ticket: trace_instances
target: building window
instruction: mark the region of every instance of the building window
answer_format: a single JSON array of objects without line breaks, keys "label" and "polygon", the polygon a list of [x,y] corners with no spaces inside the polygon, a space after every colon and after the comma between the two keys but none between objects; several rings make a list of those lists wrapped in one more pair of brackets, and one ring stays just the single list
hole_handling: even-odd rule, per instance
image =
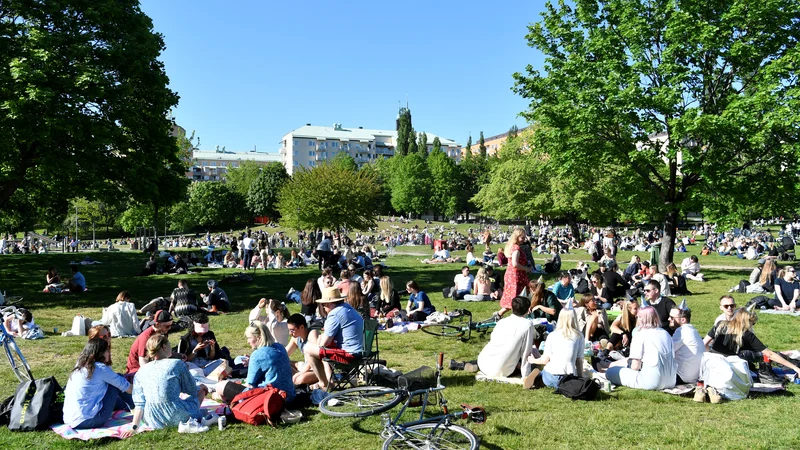
[{"label": "building window", "polygon": [[332,142],[332,148],[338,148],[338,142]]},{"label": "building window", "polygon": [[309,164],[310,167],[314,167],[315,166],[315,162],[314,161],[310,161]]},{"label": "building window", "polygon": [[314,156],[315,151],[314,153],[314,151],[309,151],[308,154],[308,156]]},{"label": "building window", "polygon": [[298,150],[293,150],[293,156],[298,156],[299,153]]},{"label": "building window", "polygon": [[215,166],[214,167],[217,165],[216,161],[212,161],[211,164],[211,166]]},{"label": "building window", "polygon": [[298,142],[297,140],[293,140],[293,146],[296,146],[294,147],[298,146]]},{"label": "building window", "polygon": [[298,166],[299,164],[299,163],[296,159],[293,163],[294,166]]},{"label": "building window", "polygon": [[314,142],[310,140],[308,142],[308,146],[314,146]]}]

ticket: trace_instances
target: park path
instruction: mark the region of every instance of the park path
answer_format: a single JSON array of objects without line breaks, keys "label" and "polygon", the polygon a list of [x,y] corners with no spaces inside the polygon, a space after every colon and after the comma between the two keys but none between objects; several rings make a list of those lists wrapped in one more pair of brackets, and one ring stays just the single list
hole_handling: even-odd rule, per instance
[{"label": "park path", "polygon": [[[703,264],[701,267],[705,269],[722,270],[748,271],[746,272],[752,271],[752,267],[716,265]],[[411,252],[398,250],[395,255],[414,256],[419,256],[423,257],[430,256],[430,253]],[[583,262],[587,262],[587,260],[573,259],[564,259],[562,256],[562,263],[567,262],[571,262],[575,263],[583,261]]]}]

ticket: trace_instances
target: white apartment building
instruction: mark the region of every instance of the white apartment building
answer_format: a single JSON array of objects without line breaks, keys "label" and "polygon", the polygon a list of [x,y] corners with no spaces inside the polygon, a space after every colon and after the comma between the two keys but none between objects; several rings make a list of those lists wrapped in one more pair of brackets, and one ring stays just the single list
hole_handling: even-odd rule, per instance
[{"label": "white apartment building", "polygon": [[[346,128],[339,124],[335,124],[331,127],[318,126],[306,125],[292,131],[285,135],[280,143],[279,154],[288,173],[292,174],[298,167],[313,167],[318,164],[333,158],[338,152],[347,152],[361,166],[379,158],[387,158],[394,155],[398,131],[390,130],[364,129],[363,127],[351,128]],[[461,157],[461,145],[449,139],[439,137],[442,150],[450,157],[459,162]],[[427,152],[431,151],[433,147],[433,141],[437,136],[427,132]]]},{"label": "white apartment building", "polygon": [[217,148],[214,150],[192,150],[192,166],[190,166],[186,174],[189,179],[197,181],[224,181],[229,168],[237,168],[245,161],[253,161],[262,165],[265,165],[272,162],[281,162],[281,155],[275,153],[257,152],[253,151],[247,152],[232,152]]}]

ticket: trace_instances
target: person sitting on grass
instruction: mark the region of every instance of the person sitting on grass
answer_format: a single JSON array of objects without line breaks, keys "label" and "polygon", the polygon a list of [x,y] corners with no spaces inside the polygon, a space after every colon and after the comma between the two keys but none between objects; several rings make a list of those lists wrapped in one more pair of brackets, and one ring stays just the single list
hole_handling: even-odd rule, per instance
[{"label": "person sitting on grass", "polygon": [[595,342],[608,338],[610,328],[608,322],[606,311],[599,306],[595,297],[591,294],[583,294],[579,303],[579,307],[575,310],[578,323],[578,327],[584,335],[586,341]]},{"label": "person sitting on grass", "polygon": [[556,330],[549,334],[545,343],[544,354],[537,358],[533,354],[527,357],[528,363],[536,365],[544,365],[543,369],[536,368],[532,370],[532,377],[536,378],[534,386],[545,386],[557,389],[562,379],[565,375],[581,376],[583,372],[584,350],[584,341],[578,327],[575,311],[571,309],[564,309],[559,312]]},{"label": "person sitting on grass", "polygon": [[794,311],[799,307],[798,300],[800,297],[800,285],[796,278],[796,271],[794,267],[788,266],[782,271],[782,275],[776,279],[774,284],[775,288],[775,298],[769,300],[769,305],[776,310],[783,311]]},{"label": "person sitting on grass", "polygon": [[639,303],[633,300],[626,300],[623,305],[622,311],[610,325],[610,335],[606,350],[610,351],[619,350],[623,356],[628,356],[628,348],[631,342],[633,332],[636,327],[637,321],[637,317],[639,310]]},{"label": "person sitting on grass", "polygon": [[388,318],[392,318],[401,311],[401,307],[400,298],[398,292],[394,289],[392,279],[388,276],[385,275],[380,278],[380,292],[377,306],[376,315],[382,314]]},{"label": "person sitting on grass", "polygon": [[[530,308],[530,300],[523,296],[517,296],[512,299],[511,305],[512,315],[498,321],[491,335],[490,340],[478,355],[477,368],[488,377],[508,377],[518,372],[523,379],[525,388],[530,389],[535,378],[528,377],[531,373],[531,368],[527,361],[537,335],[533,322],[524,317]],[[473,366],[464,368],[469,371],[474,370]]]},{"label": "person sitting on grass", "polygon": [[167,335],[158,333],[148,337],[146,344],[147,356],[151,362],[141,368],[134,377],[133,400],[135,407],[133,414],[133,432],[135,432],[143,421],[147,426],[157,429],[175,426],[182,422],[198,419],[202,416],[200,406],[208,391],[204,385],[198,386],[186,365],[183,361],[172,358],[172,351]]},{"label": "person sitting on grass", "polygon": [[216,386],[216,392],[220,398],[228,404],[237,395],[249,389],[256,387],[264,387],[271,385],[286,392],[286,403],[294,400],[296,393],[292,379],[292,371],[288,354],[284,346],[275,341],[266,324],[255,320],[246,330],[244,334],[253,352],[245,363],[248,369],[246,381],[241,384],[227,380],[219,382]]},{"label": "person sitting on grass", "polygon": [[671,310],[670,315],[670,325],[673,329],[673,348],[675,361],[677,365],[676,374],[676,385],[685,384],[695,384],[700,374],[701,363],[705,349],[701,336],[690,322],[691,318],[691,311],[684,300],[679,307]]},{"label": "person sitting on grass", "polygon": [[147,358],[147,343],[149,338],[155,334],[167,334],[170,330],[173,324],[173,319],[170,313],[164,310],[158,310],[153,317],[153,325],[142,332],[133,343],[130,349],[126,367],[126,374],[134,374],[143,366],[149,362]]},{"label": "person sitting on grass", "polygon": [[432,313],[436,311],[429,298],[425,292],[421,290],[420,286],[413,279],[406,284],[406,289],[409,294],[409,299],[406,306],[406,312],[408,321],[423,321]]},{"label": "person sitting on grass", "polygon": [[677,365],[675,361],[671,336],[663,329],[657,311],[652,307],[644,307],[639,310],[637,321],[637,330],[632,339],[629,358],[616,361],[607,369],[606,376],[611,383],[635,389],[658,390],[669,388],[675,385]]},{"label": "person sitting on grass", "polygon": [[114,411],[133,409],[132,384],[122,376],[114,372],[110,365],[110,347],[108,341],[98,338],[88,340],[79,356],[76,364],[69,377],[64,393],[63,422],[74,429],[88,429],[102,427],[111,417]]},{"label": "person sitting on grass", "polygon": [[[288,329],[291,339],[286,349],[288,355],[291,356],[295,350],[299,350],[304,357],[304,361],[300,362],[291,362],[292,374],[292,380],[295,386],[304,385],[313,385],[319,381],[313,371],[311,366],[308,362],[308,358],[304,353],[305,344],[309,342],[317,342],[319,338],[319,330],[315,328],[309,328],[307,322],[302,314],[294,314],[287,319]],[[325,373],[330,373],[330,368],[326,368]]]},{"label": "person sitting on grass", "polygon": [[546,289],[543,281],[533,281],[529,283],[528,289],[531,294],[530,310],[527,317],[536,319],[543,318],[552,323],[556,321],[559,316],[563,306],[558,300],[553,292]]},{"label": "person sitting on grass", "polygon": [[197,302],[195,291],[189,288],[188,282],[184,279],[178,280],[178,287],[174,289],[170,296],[170,305],[169,312],[175,314],[180,317],[189,317],[199,311],[200,309]]},{"label": "person sitting on grass", "polygon": [[644,287],[644,296],[649,306],[652,306],[656,311],[661,322],[661,328],[665,330],[669,328],[669,312],[677,306],[672,299],[662,296],[660,289],[660,283],[654,280],[650,280]]},{"label": "person sitting on grass", "polygon": [[564,304],[567,300],[572,301],[575,296],[575,292],[571,282],[571,274],[567,271],[562,271],[558,281],[551,287],[551,291],[555,294],[558,300]]},{"label": "person sitting on grass", "polygon": [[471,295],[474,282],[474,277],[470,272],[469,266],[463,266],[460,273],[454,277],[454,286],[445,291],[445,298],[449,298],[451,297],[455,300],[463,300],[465,295]]},{"label": "person sitting on grass", "polygon": [[101,322],[109,327],[112,337],[123,337],[138,336],[141,332],[135,306],[131,301],[131,294],[127,291],[121,291],[118,295],[114,304],[104,309]]},{"label": "person sitting on grass", "polygon": [[230,302],[225,291],[218,287],[218,283],[213,279],[207,281],[207,287],[209,291],[209,295],[201,294],[207,312],[211,314],[227,314],[230,310]]},{"label": "person sitting on grass", "polygon": [[72,275],[69,279],[67,285],[67,291],[70,293],[80,293],[86,290],[86,281],[84,275],[79,271],[79,267],[76,265],[71,265],[71,269]]},{"label": "person sitting on grass", "polygon": [[[186,361],[191,363],[200,368],[204,368],[210,363],[222,357],[222,351],[216,340],[214,332],[209,329],[209,320],[207,315],[203,313],[196,313],[191,317],[193,324],[192,328],[183,336],[179,340],[176,350],[179,353],[186,355]],[[207,375],[212,371],[210,370],[205,373]]]},{"label": "person sitting on grass", "polygon": [[25,333],[34,328],[35,325],[32,313],[27,308],[18,308],[16,314],[6,313],[3,318],[5,328],[7,333],[15,337],[22,337]]},{"label": "person sitting on grass", "polygon": [[484,267],[480,267],[475,278],[473,285],[473,292],[465,295],[464,294],[463,301],[487,301],[491,300],[492,286],[492,282]]},{"label": "person sitting on grass", "polygon": [[684,277],[690,280],[696,281],[703,282],[705,281],[704,276],[700,271],[699,261],[696,255],[692,255],[689,257],[684,259],[681,263],[681,270]]},{"label": "person sitting on grass", "polygon": [[266,324],[275,341],[286,347],[289,342],[289,336],[288,325],[286,320],[289,315],[289,311],[285,304],[274,299],[270,299],[267,304],[267,310],[268,316]]},{"label": "person sitting on grass", "polygon": [[364,351],[364,321],[360,314],[344,301],[345,299],[336,288],[326,288],[322,293],[322,298],[317,302],[322,305],[326,315],[323,333],[316,342],[307,342],[304,346],[304,352],[318,381],[316,388],[327,391],[330,375],[322,361],[325,357],[341,364],[350,364],[361,356]]}]

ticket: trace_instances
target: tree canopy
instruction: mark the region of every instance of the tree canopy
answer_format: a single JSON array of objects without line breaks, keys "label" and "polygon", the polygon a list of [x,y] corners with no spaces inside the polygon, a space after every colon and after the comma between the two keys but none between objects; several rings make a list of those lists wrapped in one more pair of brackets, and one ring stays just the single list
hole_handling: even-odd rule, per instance
[{"label": "tree canopy", "polygon": [[[783,199],[796,198],[800,110],[797,73],[800,4],[790,0],[778,0],[773,2],[686,0],[678,2],[659,1],[581,0],[572,5],[563,0],[556,4],[548,3],[542,20],[529,26],[528,44],[545,54],[545,64],[538,69],[528,65],[524,74],[515,73],[515,91],[531,102],[524,116],[531,122],[541,125],[532,151],[539,152],[539,140],[561,151],[548,153],[556,167],[598,171],[616,165],[631,176],[650,201],[623,205],[664,220],[665,235],[662,244],[662,264],[672,261],[674,233],[680,213],[733,202],[748,204],[774,201],[763,193],[785,188]],[[764,191],[752,192],[750,181],[756,177]],[[739,209],[727,212],[738,215]]]},{"label": "tree canopy", "polygon": [[273,162],[262,167],[258,176],[250,186],[246,201],[248,210],[255,216],[267,216],[274,218],[277,214],[277,203],[280,191],[289,178],[289,176],[283,164],[277,162]]},{"label": "tree canopy", "polygon": [[360,230],[366,230],[376,225],[377,213],[375,204],[380,194],[380,187],[376,180],[376,172],[369,170],[352,171],[338,165],[324,164],[310,169],[300,168],[284,186],[281,191],[278,203],[278,209],[281,215],[281,224],[288,227],[300,229],[324,228],[338,230],[344,228]]},{"label": "tree canopy", "polygon": [[[169,135],[172,125],[168,113],[178,103],[178,96],[168,88],[168,80],[159,57],[164,47],[162,36],[153,31],[152,21],[141,11],[138,0],[55,0],[43,2],[10,0],[0,3],[0,187],[0,218],[23,222],[20,211],[26,214],[28,223],[47,214],[49,210],[38,205],[59,203],[58,197],[112,198],[122,196],[160,203],[182,196],[185,190],[184,167],[179,159],[177,140]],[[65,199],[53,210],[66,212]]]}]

